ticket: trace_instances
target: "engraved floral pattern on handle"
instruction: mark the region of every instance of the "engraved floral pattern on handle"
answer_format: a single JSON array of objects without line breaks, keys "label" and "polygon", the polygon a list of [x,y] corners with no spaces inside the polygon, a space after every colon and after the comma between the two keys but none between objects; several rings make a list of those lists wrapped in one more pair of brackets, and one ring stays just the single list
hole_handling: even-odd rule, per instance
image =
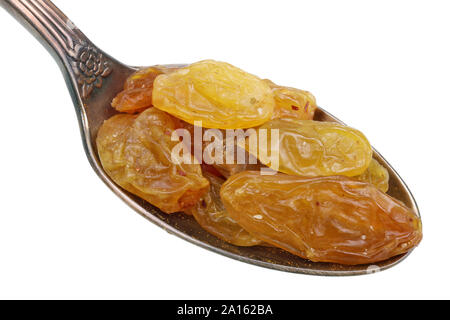
[{"label": "engraved floral pattern on handle", "polygon": [[25,21],[30,30],[38,36],[38,38],[48,45],[61,59],[67,70],[71,78],[75,79],[80,98],[87,100],[95,88],[101,88],[104,80],[112,71],[113,63],[109,61],[109,57],[104,55],[101,50],[95,47],[81,31],[49,0],[0,0],[0,7],[5,7],[8,11],[11,10],[13,16],[20,21]]},{"label": "engraved floral pattern on handle", "polygon": [[77,77],[77,81],[81,90],[81,96],[85,99],[89,97],[95,87],[100,89],[103,83],[103,78],[106,78],[112,71],[110,63],[101,52],[98,52],[93,46],[87,45],[82,45],[77,48],[72,56],[73,60],[72,64],[74,72]]}]

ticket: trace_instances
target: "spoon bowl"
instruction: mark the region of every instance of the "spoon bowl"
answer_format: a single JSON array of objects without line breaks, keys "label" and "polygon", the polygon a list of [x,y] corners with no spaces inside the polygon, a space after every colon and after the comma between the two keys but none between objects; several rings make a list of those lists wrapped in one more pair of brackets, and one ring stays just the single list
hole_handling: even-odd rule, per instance
[{"label": "spoon bowl", "polygon": [[[397,264],[406,258],[409,253],[403,254],[375,264],[350,266],[328,263],[317,263],[306,260],[277,248],[264,246],[240,247],[229,244],[213,236],[201,228],[191,216],[176,213],[167,215],[144,200],[126,191],[114,183],[102,168],[98,155],[95,142],[98,130],[104,121],[117,113],[110,105],[113,98],[122,88],[127,77],[138,69],[124,65],[99,49],[54,5],[49,0],[0,0],[0,4],[30,31],[48,49],[60,66],[64,76],[75,107],[79,122],[84,147],[87,157],[95,172],[110,189],[138,213],[168,232],[206,249],[243,262],[278,270],[305,274],[335,276],[362,275],[387,269]],[[388,194],[403,202],[419,216],[419,211],[411,193],[400,177],[384,158],[374,149],[374,158],[388,170],[390,177]],[[315,115],[315,120],[342,122],[319,107]],[[168,67],[180,67],[183,65],[169,65]]]}]

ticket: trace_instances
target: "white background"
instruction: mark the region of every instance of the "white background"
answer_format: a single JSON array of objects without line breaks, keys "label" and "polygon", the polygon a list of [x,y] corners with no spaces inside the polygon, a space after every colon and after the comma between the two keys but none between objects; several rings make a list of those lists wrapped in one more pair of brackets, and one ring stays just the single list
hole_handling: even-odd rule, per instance
[{"label": "white background", "polygon": [[56,4],[100,47],[123,62],[135,65],[170,63],[188,63],[208,58],[226,61],[262,77],[268,77],[278,83],[312,91],[321,106],[366,134],[372,143],[400,173],[412,190],[423,216],[424,240],[407,260],[390,270],[368,276],[344,278],[326,278],[284,273],[244,264],[201,249],[166,233],[134,212],[110,191],[94,174],[83,152],[78,126],[70,97],[56,63],[40,44],[4,10],[0,10],[0,109],[1,172],[0,191],[0,298],[207,298],[211,299],[416,298],[450,298],[449,249],[450,222],[449,165],[450,55],[448,1],[186,1],[113,1],[87,0],[69,1],[55,0]]}]

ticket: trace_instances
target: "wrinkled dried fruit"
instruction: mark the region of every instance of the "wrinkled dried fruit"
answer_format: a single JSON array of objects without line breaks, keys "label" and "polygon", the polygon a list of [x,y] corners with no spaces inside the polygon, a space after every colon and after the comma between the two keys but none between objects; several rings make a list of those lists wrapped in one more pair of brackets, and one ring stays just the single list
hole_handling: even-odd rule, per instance
[{"label": "wrinkled dried fruit", "polygon": [[[267,135],[267,143],[260,143],[258,147],[252,150],[247,143],[246,149],[256,157],[256,149],[258,159],[264,164],[275,170],[289,174],[304,176],[323,176],[338,175],[353,176],[361,174],[367,169],[372,158],[372,150],[368,141],[362,133],[352,128],[332,122],[321,122],[309,120],[285,119],[274,119],[257,128],[256,133],[260,136],[266,129]],[[269,156],[275,155],[276,145],[272,145],[272,129],[276,129],[279,135],[279,157],[273,157],[279,160],[279,169]],[[251,135],[247,142],[251,140]]]},{"label": "wrinkled dried fruit", "polygon": [[130,89],[145,88],[149,88],[153,87],[154,79],[160,74],[167,74],[176,71],[178,68],[167,67],[159,65],[154,66],[140,69],[132,75],[128,77],[124,85],[124,90]]},{"label": "wrinkled dried fruit", "polygon": [[112,117],[104,122],[100,128],[97,137],[97,145],[98,151],[103,168],[105,169],[110,176],[121,181],[125,176],[126,159],[124,155],[124,152],[129,135],[130,129],[134,122],[137,116],[135,115],[120,114]]},{"label": "wrinkled dried fruit", "polygon": [[178,126],[178,121],[168,114],[151,107],[138,116],[126,115],[117,115],[106,121],[100,129],[97,138],[97,145],[99,154],[103,167],[109,176],[119,185],[130,192],[139,196],[167,213],[181,211],[196,204],[203,194],[208,190],[209,182],[202,175],[200,164],[174,164],[171,160],[171,150],[178,143],[171,140],[171,134]]},{"label": "wrinkled dried fruit", "polygon": [[402,203],[394,199],[367,183],[341,176],[307,178],[282,174],[270,175],[261,175],[255,172],[243,172],[229,178],[222,186],[220,194],[228,214],[245,229],[262,240],[284,249],[299,256],[313,261],[330,262],[352,265],[378,262],[406,252],[418,244],[422,238],[421,221]]},{"label": "wrinkled dried fruit", "polygon": [[[234,148],[228,149],[226,140],[225,133],[224,134],[225,138],[223,142],[223,153],[224,163],[215,163],[211,164],[226,178],[243,171],[258,171],[265,166],[254,157],[249,154],[245,149],[238,146],[236,139],[234,142]],[[233,160],[228,162],[226,158],[227,153],[234,154]],[[242,161],[238,161],[238,155],[239,151],[243,153]],[[208,157],[208,153],[206,153],[206,160],[212,161]],[[212,154],[214,157],[215,155],[213,152]]]},{"label": "wrinkled dried fruit", "polygon": [[208,172],[204,172],[204,176],[210,181],[210,191],[204,195],[200,201],[192,208],[186,211],[187,213],[192,214],[201,227],[215,236],[225,241],[238,246],[252,246],[261,244],[263,242],[247,232],[230,217],[227,213],[220,198],[220,188],[225,180],[213,175]]},{"label": "wrinkled dried fruit", "polygon": [[124,90],[119,93],[113,100],[111,104],[113,108],[120,112],[133,113],[139,112],[151,106],[152,106],[152,94],[154,81],[157,76],[164,73],[169,73],[176,69],[174,69],[155,66],[153,67],[143,68],[128,77],[124,85]]},{"label": "wrinkled dried fruit", "polygon": [[389,188],[389,174],[386,168],[383,167],[379,162],[374,159],[372,159],[369,166],[363,174],[355,177],[357,179],[361,181],[367,182],[372,184],[380,190],[384,192],[387,192]]},{"label": "wrinkled dried fruit", "polygon": [[258,162],[257,164],[219,164],[213,165],[225,178],[229,178],[231,176],[240,172],[247,171],[257,171],[259,172],[261,168],[264,168],[265,166]]},{"label": "wrinkled dried fruit", "polygon": [[193,125],[195,121],[203,121],[202,126],[208,128],[232,129],[253,127],[262,124],[271,118],[275,104],[272,91],[267,83],[255,76],[245,72],[229,64],[210,60],[198,62],[167,75],[161,75],[154,81],[153,96],[153,106],[167,112]]},{"label": "wrinkled dried fruit", "polygon": [[[226,130],[220,129],[208,129],[197,127],[186,122],[182,122],[183,128],[187,129],[191,137],[191,153],[196,156],[199,163],[211,165],[223,176],[227,178],[232,175],[247,170],[260,170],[260,168],[265,167],[254,157],[249,154],[245,149],[238,146],[237,143],[237,139],[233,136],[228,137],[233,141],[234,149],[232,148],[228,151],[227,142]],[[197,145],[194,139],[194,129],[196,130],[197,134],[203,138],[206,130],[213,130],[217,134],[208,141],[204,139]],[[215,153],[221,151],[216,148],[208,147],[211,144],[216,143],[222,145],[221,155]],[[238,161],[238,153],[242,152],[242,161]],[[227,153],[233,157],[227,160]],[[221,162],[216,160],[221,159]]]},{"label": "wrinkled dried fruit", "polygon": [[312,120],[317,106],[315,98],[310,92],[290,87],[279,86],[267,79],[263,79],[271,88],[274,94],[275,104],[274,112],[272,118],[272,119],[281,118],[294,118],[302,120]]}]

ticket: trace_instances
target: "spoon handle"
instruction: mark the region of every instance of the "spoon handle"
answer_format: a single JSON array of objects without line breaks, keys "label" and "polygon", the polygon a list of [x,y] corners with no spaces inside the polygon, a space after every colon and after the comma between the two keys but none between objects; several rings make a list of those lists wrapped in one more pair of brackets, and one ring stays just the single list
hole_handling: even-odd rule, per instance
[{"label": "spoon handle", "polygon": [[116,63],[113,59],[94,46],[88,38],[49,0],[0,0],[0,5],[4,8],[36,37],[53,56],[58,63],[63,73],[70,91],[73,97],[80,102],[88,99],[95,88],[101,88],[103,81],[112,71],[112,64]]}]

